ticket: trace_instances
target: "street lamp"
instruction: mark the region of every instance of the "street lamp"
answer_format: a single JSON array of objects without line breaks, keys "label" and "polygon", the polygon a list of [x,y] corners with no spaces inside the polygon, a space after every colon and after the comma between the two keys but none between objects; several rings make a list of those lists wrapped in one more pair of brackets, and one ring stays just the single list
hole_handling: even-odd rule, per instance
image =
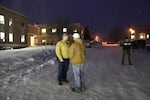
[{"label": "street lamp", "polygon": [[98,36],[96,36],[95,39],[96,42],[99,42],[100,41],[100,37]]},{"label": "street lamp", "polygon": [[129,30],[131,34],[134,34],[135,32],[135,30],[131,28]]}]

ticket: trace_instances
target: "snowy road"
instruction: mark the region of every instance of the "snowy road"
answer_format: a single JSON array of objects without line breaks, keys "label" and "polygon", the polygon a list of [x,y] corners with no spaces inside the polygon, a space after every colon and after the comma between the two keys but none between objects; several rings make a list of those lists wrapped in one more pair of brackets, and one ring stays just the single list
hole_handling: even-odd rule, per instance
[{"label": "snowy road", "polygon": [[73,84],[73,76],[71,66],[68,75],[68,79],[71,81],[70,84],[65,84],[61,87],[57,85],[57,64],[55,61],[54,47],[31,47],[26,49],[14,50],[0,51],[0,100],[150,100],[150,52],[142,51],[144,50],[139,50],[135,51],[132,55],[132,60],[133,66],[124,65],[126,66],[121,66],[121,47],[105,47],[91,48],[87,50],[87,60],[85,66],[85,79],[87,90],[80,94],[71,92],[70,88]]}]

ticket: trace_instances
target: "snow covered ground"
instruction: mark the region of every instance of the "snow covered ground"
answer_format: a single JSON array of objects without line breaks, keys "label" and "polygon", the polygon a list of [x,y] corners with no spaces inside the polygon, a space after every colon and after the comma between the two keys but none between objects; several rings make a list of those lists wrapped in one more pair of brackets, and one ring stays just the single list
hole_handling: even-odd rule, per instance
[{"label": "snow covered ground", "polygon": [[122,53],[120,47],[98,47],[96,46],[87,50],[87,59],[84,70],[85,73],[86,91],[82,93],[75,93],[70,90],[70,86],[73,86],[74,81],[73,76],[72,70],[71,66],[68,74],[68,78],[71,82],[69,84],[65,84],[62,86],[58,86],[57,81],[57,64],[54,51],[55,47],[51,46],[46,47],[45,46],[41,47],[31,47],[23,49],[11,50],[0,51],[0,100],[150,100],[150,53],[142,50],[136,50],[132,55],[132,60],[133,66],[123,65],[122,67],[121,62]]}]

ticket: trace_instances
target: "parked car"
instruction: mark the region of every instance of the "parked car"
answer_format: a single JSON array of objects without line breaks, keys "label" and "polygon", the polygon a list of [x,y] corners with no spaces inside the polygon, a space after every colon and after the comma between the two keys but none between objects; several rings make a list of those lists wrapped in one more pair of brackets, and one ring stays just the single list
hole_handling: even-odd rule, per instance
[{"label": "parked car", "polygon": [[141,49],[139,48],[145,49],[146,45],[146,41],[144,40],[135,40],[134,42],[133,40],[133,45],[135,49]]},{"label": "parked car", "polygon": [[91,48],[91,42],[88,40],[84,40],[84,42],[83,40],[84,44],[87,48]]},{"label": "parked car", "polygon": [[8,44],[4,43],[6,44],[3,43],[0,43],[0,50],[4,50],[13,49],[13,47]]},{"label": "parked car", "polygon": [[92,41],[91,40],[91,45],[95,45],[100,46],[102,45],[102,42]]},{"label": "parked car", "polygon": [[114,42],[109,41],[109,42],[106,43],[108,44],[117,44]]}]

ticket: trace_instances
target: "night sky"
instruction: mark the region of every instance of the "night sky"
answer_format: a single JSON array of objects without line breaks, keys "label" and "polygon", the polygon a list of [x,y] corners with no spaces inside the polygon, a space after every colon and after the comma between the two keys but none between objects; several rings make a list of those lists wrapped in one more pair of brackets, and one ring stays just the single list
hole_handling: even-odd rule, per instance
[{"label": "night sky", "polygon": [[65,19],[66,19],[72,22],[79,22],[83,24],[83,25],[87,25],[91,27],[98,33],[108,33],[111,28],[120,26],[122,27],[126,27],[129,25],[145,25],[150,24],[150,0],[0,0],[0,5],[2,5],[8,8],[16,11],[28,16],[29,20],[29,23],[32,24],[36,21],[41,24],[49,23],[58,18]]}]

